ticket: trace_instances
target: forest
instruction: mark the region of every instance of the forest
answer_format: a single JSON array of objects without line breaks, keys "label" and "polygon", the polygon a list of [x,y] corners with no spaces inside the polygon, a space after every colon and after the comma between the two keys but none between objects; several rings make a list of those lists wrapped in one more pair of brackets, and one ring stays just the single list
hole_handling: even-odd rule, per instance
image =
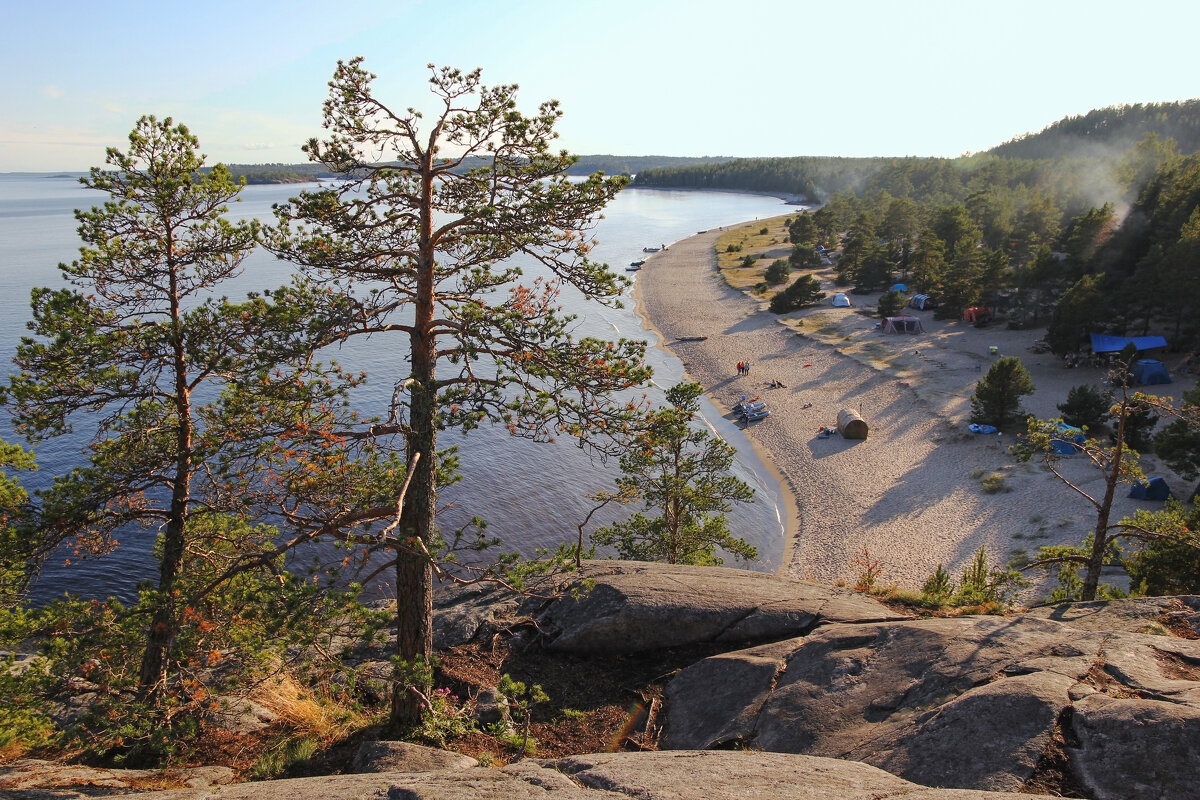
[{"label": "forest", "polygon": [[1200,343],[1200,329],[1194,314],[1200,294],[1195,263],[1200,253],[1200,159],[1195,129],[1197,102],[1111,108],[1055,123],[1039,134],[1015,140],[988,152],[955,159],[915,158],[844,159],[830,158],[745,159],[709,165],[639,172],[633,185],[736,189],[798,195],[821,206],[793,222],[790,238],[799,251],[792,262],[803,265],[815,245],[840,251],[838,283],[868,292],[902,280],[913,290],[935,296],[942,316],[957,315],[970,306],[987,306],[1014,326],[1047,325],[1047,341],[1062,356],[1084,348],[1088,332],[1134,335],[1165,334],[1174,352],[1190,352]]},{"label": "forest", "polygon": [[[649,169],[671,169],[732,161],[733,157],[624,156],[604,154],[578,156],[566,169],[565,174],[573,176],[587,176],[599,171],[610,175],[631,175]],[[304,163],[300,164],[268,164],[229,164],[225,167],[235,176],[245,180],[248,185],[301,183],[322,180],[345,180],[345,175],[333,172],[325,165]],[[481,157],[463,159],[461,164],[456,164],[455,170],[460,172],[489,165],[490,161]]]}]

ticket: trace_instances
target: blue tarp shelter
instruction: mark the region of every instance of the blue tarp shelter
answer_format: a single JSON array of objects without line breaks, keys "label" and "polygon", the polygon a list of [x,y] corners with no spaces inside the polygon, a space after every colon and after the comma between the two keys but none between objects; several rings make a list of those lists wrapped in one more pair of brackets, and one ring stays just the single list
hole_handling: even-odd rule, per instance
[{"label": "blue tarp shelter", "polygon": [[1096,353],[1102,353],[1121,352],[1128,344],[1133,343],[1138,351],[1142,351],[1167,347],[1167,342],[1165,338],[1160,336],[1130,337],[1122,337],[1091,333],[1090,336],[1092,351]]},{"label": "blue tarp shelter", "polygon": [[892,292],[893,291],[907,292],[907,288],[906,284],[900,283],[895,283],[891,288]]},{"label": "blue tarp shelter", "polygon": [[1164,501],[1171,497],[1171,492],[1164,479],[1160,477],[1155,477],[1146,482],[1133,484],[1129,494],[1129,498],[1158,501]]},{"label": "blue tarp shelter", "polygon": [[1149,385],[1168,384],[1172,382],[1171,377],[1163,362],[1151,359],[1140,359],[1134,364],[1133,371],[1134,378],[1139,385]]},{"label": "blue tarp shelter", "polygon": [[1050,446],[1050,452],[1059,455],[1075,455],[1078,451],[1071,443],[1082,444],[1086,439],[1082,429],[1059,423],[1056,438],[1052,439]]}]

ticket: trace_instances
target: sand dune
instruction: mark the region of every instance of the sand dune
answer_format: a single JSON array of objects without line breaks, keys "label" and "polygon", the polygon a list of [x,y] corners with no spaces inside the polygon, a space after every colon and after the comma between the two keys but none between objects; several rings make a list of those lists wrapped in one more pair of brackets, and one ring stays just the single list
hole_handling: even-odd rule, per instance
[{"label": "sand dune", "polygon": [[[779,317],[765,310],[765,303],[725,285],[716,270],[714,243],[719,233],[711,231],[677,243],[650,258],[638,276],[634,294],[641,313],[666,346],[684,362],[688,377],[701,383],[719,409],[728,410],[743,395],[762,395],[772,415],[749,426],[748,435],[765,462],[772,464],[791,491],[790,553],[781,571],[790,576],[822,581],[853,580],[862,569],[854,563],[865,550],[882,562],[882,580],[915,589],[942,563],[957,576],[982,544],[996,562],[1022,548],[1032,555],[1041,544],[1079,543],[1096,519],[1091,506],[1038,465],[1017,463],[1008,450],[1012,436],[975,436],[965,429],[973,387],[998,355],[1019,355],[1031,372],[1038,391],[1024,403],[1030,413],[1052,418],[1072,385],[1102,382],[1101,369],[1065,369],[1051,354],[1035,355],[1027,350],[1040,333],[933,320],[932,312],[916,312],[928,329],[919,336],[883,336],[872,320],[853,309],[816,308]],[[817,437],[820,426],[835,425],[839,409],[858,409],[871,427],[866,441]],[[1100,472],[1076,458],[1065,469],[1084,489],[1099,490]],[[1010,491],[989,495],[981,489],[982,476],[1001,473]],[[1149,460],[1148,474],[1164,474],[1178,497],[1192,487]],[[1116,518],[1148,503],[1126,499],[1120,490]],[[1178,369],[1175,383],[1161,388],[1177,395],[1192,384]],[[737,376],[738,361],[750,361],[750,374]],[[787,388],[769,388],[774,379]],[[877,297],[860,298],[873,306]]]}]

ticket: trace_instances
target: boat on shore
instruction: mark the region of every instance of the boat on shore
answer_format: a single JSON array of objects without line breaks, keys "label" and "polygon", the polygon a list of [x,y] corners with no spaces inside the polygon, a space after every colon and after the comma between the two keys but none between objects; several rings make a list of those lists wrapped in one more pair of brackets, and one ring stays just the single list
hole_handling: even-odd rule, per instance
[{"label": "boat on shore", "polygon": [[626,271],[635,271],[641,269],[645,262],[645,260],[637,260],[630,263],[630,264],[626,269]]},{"label": "boat on shore", "polygon": [[760,420],[765,418],[771,414],[769,410],[765,408],[765,403],[764,407],[745,411],[741,416],[742,422],[747,423]]},{"label": "boat on shore", "polygon": [[744,397],[731,408],[736,413],[744,413],[752,411],[759,411],[765,409],[766,403],[758,397],[749,400]]}]

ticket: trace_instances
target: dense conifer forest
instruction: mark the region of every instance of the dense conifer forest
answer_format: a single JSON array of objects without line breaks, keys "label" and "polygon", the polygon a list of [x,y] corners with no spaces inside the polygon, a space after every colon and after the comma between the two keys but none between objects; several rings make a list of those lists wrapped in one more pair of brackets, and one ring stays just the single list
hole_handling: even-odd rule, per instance
[{"label": "dense conifer forest", "polygon": [[759,191],[800,196],[822,207],[793,221],[794,266],[804,265],[811,248],[839,249],[838,282],[866,292],[902,279],[914,290],[938,297],[940,315],[956,315],[969,306],[986,305],[1005,314],[1011,326],[1047,326],[1047,339],[1056,353],[1069,354],[1085,347],[1088,332],[1140,335],[1152,332],[1168,336],[1172,350],[1188,352],[1200,345],[1200,328],[1194,316],[1200,301],[1200,128],[1200,101],[1115,107],[1061,120],[1039,133],[1015,139],[988,152],[956,158],[814,158],[741,159],[715,164],[646,170],[637,174],[634,185]]}]

